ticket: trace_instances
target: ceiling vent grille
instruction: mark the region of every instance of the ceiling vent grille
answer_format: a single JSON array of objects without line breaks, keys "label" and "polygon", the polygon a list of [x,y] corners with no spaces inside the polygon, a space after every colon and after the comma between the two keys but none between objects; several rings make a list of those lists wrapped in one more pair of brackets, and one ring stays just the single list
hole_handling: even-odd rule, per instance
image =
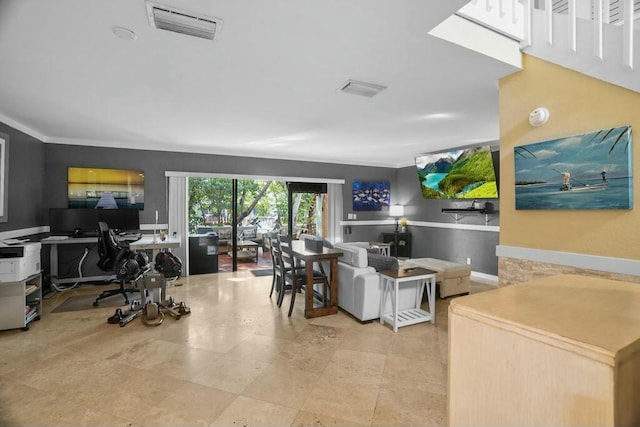
[{"label": "ceiling vent grille", "polygon": [[339,90],[345,93],[362,96],[368,97],[372,97],[376,95],[387,87],[369,83],[353,80],[348,80],[340,86]]},{"label": "ceiling vent grille", "polygon": [[216,39],[222,27],[222,20],[217,18],[195,14],[174,8],[172,8],[151,2],[147,2],[147,13],[151,25],[156,28],[181,34],[212,40]]}]

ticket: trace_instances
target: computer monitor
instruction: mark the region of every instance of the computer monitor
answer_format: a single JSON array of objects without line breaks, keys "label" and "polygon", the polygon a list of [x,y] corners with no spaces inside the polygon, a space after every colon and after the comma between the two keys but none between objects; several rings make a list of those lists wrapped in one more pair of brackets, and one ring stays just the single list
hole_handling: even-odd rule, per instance
[{"label": "computer monitor", "polygon": [[97,235],[98,229],[97,223],[98,217],[96,209],[79,209],[57,208],[50,208],[49,217],[50,233],[62,235]]},{"label": "computer monitor", "polygon": [[136,209],[96,209],[98,221],[107,223],[110,229],[117,233],[128,232],[139,232],[140,228],[139,213],[140,211]]}]

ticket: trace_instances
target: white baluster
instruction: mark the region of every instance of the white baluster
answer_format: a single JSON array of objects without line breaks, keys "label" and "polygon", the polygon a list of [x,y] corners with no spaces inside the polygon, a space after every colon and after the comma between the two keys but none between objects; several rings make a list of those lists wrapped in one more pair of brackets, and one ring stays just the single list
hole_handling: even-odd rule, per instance
[{"label": "white baluster", "polygon": [[[594,37],[593,38],[594,42],[593,47],[593,54],[598,60],[603,61],[603,29],[604,21],[603,17],[604,9],[604,0],[594,0],[594,10],[593,33]],[[608,5],[608,0],[607,1],[607,7]],[[608,9],[607,14],[608,16]]]},{"label": "white baluster", "polygon": [[515,24],[518,22],[518,17],[516,11],[517,4],[517,0],[512,0],[511,4],[512,16],[512,23]]},{"label": "white baluster", "polygon": [[486,0],[486,11],[489,12],[492,10],[491,1],[492,0]]},{"label": "white baluster", "polygon": [[499,16],[500,18],[504,18],[506,14],[504,8],[503,0],[499,0]]},{"label": "white baluster", "polygon": [[633,12],[634,7],[633,0],[623,0],[623,64],[633,70],[633,66],[634,32],[633,28],[634,24],[634,19]]},{"label": "white baluster", "polygon": [[545,20],[546,40],[549,45],[553,45],[553,15],[552,0],[545,0]]},{"label": "white baluster", "polygon": [[568,0],[567,4],[568,8],[568,47],[570,51],[575,53],[577,50],[577,21],[576,4],[576,0]]},{"label": "white baluster", "polygon": [[524,29],[523,34],[522,47],[523,49],[531,46],[532,40],[532,16],[533,0],[524,0],[523,9]]}]

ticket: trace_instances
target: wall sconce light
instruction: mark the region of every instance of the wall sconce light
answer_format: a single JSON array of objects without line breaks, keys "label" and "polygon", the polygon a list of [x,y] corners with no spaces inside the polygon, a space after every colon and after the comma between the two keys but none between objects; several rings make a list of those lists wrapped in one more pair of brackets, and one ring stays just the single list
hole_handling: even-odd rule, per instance
[{"label": "wall sconce light", "polygon": [[403,216],[404,216],[404,206],[402,205],[391,205],[389,209],[389,214],[390,216],[395,218],[395,232],[399,232],[399,218]]},{"label": "wall sconce light", "polygon": [[548,109],[543,107],[539,107],[532,111],[529,116],[529,121],[530,125],[534,127],[538,127],[544,125],[548,120],[550,115]]}]

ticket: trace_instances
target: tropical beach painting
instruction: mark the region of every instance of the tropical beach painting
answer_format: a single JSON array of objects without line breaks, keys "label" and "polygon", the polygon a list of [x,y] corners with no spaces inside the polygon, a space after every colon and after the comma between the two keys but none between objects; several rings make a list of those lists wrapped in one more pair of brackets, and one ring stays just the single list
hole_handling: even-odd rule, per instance
[{"label": "tropical beach painting", "polygon": [[352,196],[353,202],[353,211],[377,211],[388,210],[390,205],[390,181],[370,182],[354,181],[353,184]]},{"label": "tropical beach painting", "polygon": [[123,209],[144,209],[144,172],[140,170],[130,170],[90,168],[68,167],[68,208]]},{"label": "tropical beach painting", "polygon": [[540,209],[632,209],[632,126],[622,126],[616,128],[606,129],[591,133],[560,138],[552,140],[514,147],[515,171],[515,198],[517,210]]}]

